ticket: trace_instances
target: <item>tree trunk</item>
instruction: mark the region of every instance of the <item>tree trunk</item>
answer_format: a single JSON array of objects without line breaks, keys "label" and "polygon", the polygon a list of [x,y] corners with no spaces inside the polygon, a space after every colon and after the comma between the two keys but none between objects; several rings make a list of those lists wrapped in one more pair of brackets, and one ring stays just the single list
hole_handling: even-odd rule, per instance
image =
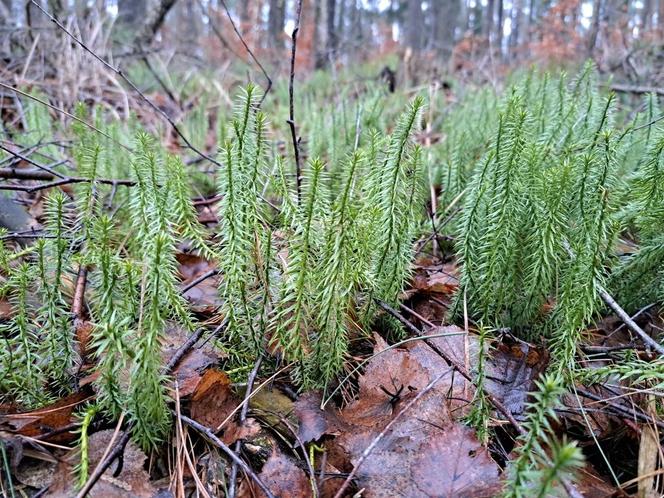
[{"label": "tree trunk", "polygon": [[416,51],[418,51],[422,48],[423,18],[421,0],[408,0],[406,27],[406,42],[407,46]]},{"label": "tree trunk", "polygon": [[146,0],[118,0],[118,16],[117,20],[118,24],[130,30],[136,30],[145,18],[146,12]]},{"label": "tree trunk", "polygon": [[336,32],[338,47],[339,51],[343,52],[346,50],[345,43],[347,42],[345,20],[346,22],[346,0],[340,0],[336,23]]},{"label": "tree trunk", "polygon": [[326,52],[325,56],[326,60],[326,66],[336,58],[336,54],[338,41],[337,35],[335,28],[336,0],[326,0]]},{"label": "tree trunk", "polygon": [[640,24],[643,31],[648,31],[653,27],[652,22],[653,10],[653,0],[643,0],[642,18]]},{"label": "tree trunk", "polygon": [[495,0],[488,0],[487,5],[486,12],[484,18],[484,25],[483,34],[488,40],[492,34],[493,28],[494,17],[495,9]]},{"label": "tree trunk", "polygon": [[599,32],[602,4],[601,0],[594,0],[593,5],[593,10],[591,24],[588,41],[588,57],[592,57],[597,41],[597,39]]},{"label": "tree trunk", "polygon": [[285,8],[284,1],[286,0],[269,0],[268,34],[273,47],[278,48],[283,48],[284,13]]},{"label": "tree trunk", "polygon": [[454,44],[455,32],[461,16],[461,2],[458,0],[448,0],[444,2],[432,2],[432,21],[433,25],[432,34],[431,47],[435,49],[437,53],[443,57],[450,57]]},{"label": "tree trunk", "polygon": [[314,69],[323,69],[326,65],[325,48],[322,46],[319,27],[321,23],[322,14],[321,3],[324,0],[314,0],[314,12],[313,27],[314,29],[312,37],[312,46],[314,53]]},{"label": "tree trunk", "polygon": [[499,15],[497,16],[498,20],[496,27],[496,46],[499,53],[502,53],[503,30],[504,18],[504,4],[503,0],[498,0],[497,10]]},{"label": "tree trunk", "polygon": [[511,11],[511,30],[509,38],[509,47],[510,55],[514,56],[517,48],[520,42],[521,32],[521,19],[523,11],[523,7],[522,0],[513,0],[513,3]]}]

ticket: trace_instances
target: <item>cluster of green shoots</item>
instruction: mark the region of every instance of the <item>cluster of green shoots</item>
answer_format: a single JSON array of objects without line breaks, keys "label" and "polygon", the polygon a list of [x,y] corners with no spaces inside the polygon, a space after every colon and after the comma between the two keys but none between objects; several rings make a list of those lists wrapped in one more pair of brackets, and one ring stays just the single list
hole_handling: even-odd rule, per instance
[{"label": "cluster of green shoots", "polygon": [[[287,159],[275,154],[268,140],[268,121],[258,107],[260,96],[253,85],[240,95],[230,126],[222,133],[216,180],[220,201],[217,211],[219,224],[211,234],[197,220],[189,169],[178,157],[169,154],[150,136],[140,130],[129,132],[92,116],[101,134],[74,126],[77,175],[88,180],[77,183],[72,197],[55,188],[47,197],[43,237],[20,254],[0,245],[2,293],[9,298],[14,311],[1,327],[5,345],[0,353],[0,398],[27,408],[42,406],[61,395],[75,390],[81,364],[94,365],[96,400],[82,415],[81,448],[87,446],[87,430],[96,415],[116,419],[124,414],[136,441],[144,448],[154,447],[167,433],[170,424],[169,397],[163,343],[170,326],[192,333],[198,325],[181,292],[176,254],[184,245],[219,268],[220,313],[227,327],[216,342],[228,353],[230,365],[246,367],[269,349],[294,363],[295,380],[304,388],[327,386],[343,369],[351,338],[368,331],[376,311],[376,299],[396,305],[409,272],[414,238],[418,235],[424,166],[421,152],[411,136],[419,129],[424,100],[416,97],[389,136],[374,129],[356,130],[351,146],[339,151],[338,163],[330,164],[314,158],[302,165],[301,178],[296,179]],[[86,311],[93,328],[89,344],[80,344],[72,311],[75,282],[82,270],[87,270]],[[118,186],[99,179],[130,178],[131,186]],[[88,462],[82,454],[80,473],[84,481]],[[77,111],[81,119],[90,119],[82,108]]]},{"label": "cluster of green shoots", "polygon": [[[575,79],[531,73],[511,87],[499,104],[493,135],[485,144],[449,145],[441,176],[443,198],[447,201],[461,191],[464,203],[457,223],[456,246],[461,275],[453,313],[457,316],[466,311],[472,320],[497,328],[506,328],[526,339],[538,338],[547,341],[553,358],[548,375],[539,382],[517,450],[518,457],[512,464],[507,496],[546,496],[553,482],[581,464],[580,452],[574,445],[556,442],[551,429],[555,405],[564,388],[581,379],[596,383],[614,375],[649,388],[662,388],[662,361],[646,362],[625,355],[625,361],[586,371],[578,367],[578,348],[586,329],[604,308],[599,292],[608,289],[629,312],[644,305],[664,302],[664,241],[662,237],[664,206],[664,128],[655,126],[659,113],[656,96],[648,95],[640,109],[623,124],[615,94],[600,92],[594,69],[589,63]],[[486,441],[490,415],[484,391],[487,333],[482,332],[477,377],[478,391],[468,420]],[[633,250],[621,255],[616,242],[620,236],[633,240]],[[487,127],[480,127],[474,136],[482,137]],[[466,157],[459,167],[455,161],[456,156]]]}]

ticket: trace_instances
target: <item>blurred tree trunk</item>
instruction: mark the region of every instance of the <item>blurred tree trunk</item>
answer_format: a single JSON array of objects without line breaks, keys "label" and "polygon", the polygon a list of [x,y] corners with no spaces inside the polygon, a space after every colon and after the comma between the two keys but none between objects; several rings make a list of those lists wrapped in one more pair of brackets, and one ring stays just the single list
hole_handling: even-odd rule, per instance
[{"label": "blurred tree trunk", "polygon": [[145,18],[146,10],[146,0],[118,0],[118,15],[117,22],[128,29],[137,29]]},{"label": "blurred tree trunk", "polygon": [[0,4],[0,20],[2,24],[14,24],[13,11],[13,4],[12,0],[3,0]]},{"label": "blurred tree trunk", "polygon": [[135,46],[136,48],[150,44],[156,34],[162,25],[168,13],[177,0],[152,0],[148,2],[145,0],[118,0],[118,24],[120,28],[124,28],[123,37],[128,43]]},{"label": "blurred tree trunk", "polygon": [[597,42],[597,38],[599,33],[602,4],[601,0],[594,0],[593,5],[593,10],[588,40],[588,57],[592,57]]},{"label": "blurred tree trunk", "polygon": [[487,5],[486,12],[484,17],[483,34],[488,40],[490,38],[493,30],[493,26],[495,9],[495,0],[488,0]]},{"label": "blurred tree trunk", "polygon": [[654,12],[653,5],[653,0],[643,0],[643,3],[641,24],[640,24],[643,31],[650,30],[653,26],[653,16]]},{"label": "blurred tree trunk", "polygon": [[336,0],[326,0],[326,42],[325,65],[326,66],[335,59],[338,45],[338,38],[335,30],[336,6]]},{"label": "blurred tree trunk", "polygon": [[480,2],[478,1],[473,9],[473,34],[478,36],[482,34],[482,27],[484,22],[483,18],[484,10]]},{"label": "blurred tree trunk", "polygon": [[338,11],[336,25],[337,46],[340,51],[345,51],[346,47],[343,45],[347,42],[346,33],[346,0],[339,0]]},{"label": "blurred tree trunk", "polygon": [[423,21],[422,4],[421,0],[408,0],[405,31],[405,36],[407,46],[416,51],[420,50],[422,47]]},{"label": "blurred tree trunk", "polygon": [[528,44],[531,42],[531,38],[533,33],[534,26],[533,26],[537,19],[536,12],[536,7],[535,0],[529,0],[528,9],[528,15],[523,38],[525,43]]},{"label": "blurred tree trunk", "polygon": [[325,50],[321,42],[320,31],[319,27],[322,21],[322,11],[321,6],[322,0],[314,0],[314,20],[313,18],[314,29],[312,37],[312,42],[314,53],[314,69],[323,69],[326,65]]},{"label": "blurred tree trunk", "polygon": [[251,29],[250,8],[249,9],[250,0],[243,0],[239,3],[241,4],[240,15],[240,30],[242,34],[246,33]]},{"label": "blurred tree trunk", "polygon": [[444,57],[450,57],[454,46],[456,28],[459,24],[459,20],[461,16],[461,4],[460,0],[445,0],[447,1],[432,2],[431,6],[432,12],[432,19],[431,42],[430,46],[435,49],[438,54]]},{"label": "blurred tree trunk", "polygon": [[504,20],[504,4],[503,0],[498,0],[497,8],[498,14],[497,16],[498,20],[496,26],[496,46],[499,53],[502,53],[503,28]]},{"label": "blurred tree trunk", "polygon": [[658,27],[660,30],[664,30],[664,0],[657,0],[659,1],[658,6]]},{"label": "blurred tree trunk", "polygon": [[520,42],[521,32],[522,26],[523,4],[522,0],[513,0],[510,19],[511,19],[511,29],[509,37],[509,48],[510,56],[514,57],[516,54],[516,50]]},{"label": "blurred tree trunk", "polygon": [[[272,44],[276,48],[283,48],[283,34],[285,18],[285,0],[269,0],[268,34]],[[318,8],[318,2],[316,2],[316,8]]]}]

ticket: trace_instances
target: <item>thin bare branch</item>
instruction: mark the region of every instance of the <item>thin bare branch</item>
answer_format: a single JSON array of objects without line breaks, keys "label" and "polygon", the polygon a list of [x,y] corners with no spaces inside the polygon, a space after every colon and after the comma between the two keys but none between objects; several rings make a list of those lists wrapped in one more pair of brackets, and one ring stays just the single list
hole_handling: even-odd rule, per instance
[{"label": "thin bare branch", "polygon": [[82,41],[74,35],[54,17],[44,9],[34,0],[29,1],[41,11],[68,36],[86,51],[107,68],[115,73],[137,93],[141,99],[147,103],[150,107],[164,118],[183,141],[188,148],[203,158],[213,163],[219,167],[222,167],[221,163],[196,148],[186,137],[175,123],[166,112],[161,109],[143,94],[139,88],[126,76],[122,70],[112,65],[98,55],[92,50]]},{"label": "thin bare branch", "polygon": [[241,42],[248,53],[252,59],[258,66],[267,80],[267,86],[258,105],[259,109],[267,95],[271,89],[273,83],[267,72],[243,38],[231,16],[231,15],[224,0],[220,0],[220,1],[235,32]]},{"label": "thin bare branch", "polygon": [[302,176],[300,159],[299,142],[297,135],[294,113],[294,85],[295,67],[297,43],[297,36],[300,28],[300,24],[302,4],[302,0],[298,0],[297,6],[295,27],[293,28],[292,39],[289,84],[289,116],[288,123],[290,127],[296,166],[296,177],[297,195],[298,205],[301,200],[301,186]]}]

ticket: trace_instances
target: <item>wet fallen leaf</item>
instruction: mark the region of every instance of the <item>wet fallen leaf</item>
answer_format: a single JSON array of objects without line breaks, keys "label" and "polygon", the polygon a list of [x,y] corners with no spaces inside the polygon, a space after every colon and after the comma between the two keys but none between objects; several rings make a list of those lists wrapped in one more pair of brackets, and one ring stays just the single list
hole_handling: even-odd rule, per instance
[{"label": "wet fallen leaf", "polygon": [[427,496],[446,497],[457,497],[488,498],[498,495],[500,491],[499,468],[476,438],[473,430],[459,423],[439,428],[440,434],[421,446],[420,453],[411,466],[411,477],[417,488]]},{"label": "wet fallen leaf", "polygon": [[[114,476],[119,464],[115,462],[101,477],[88,495],[92,498],[150,498],[154,496],[157,490],[150,482],[149,475],[143,468],[147,457],[131,440],[124,449],[120,473]],[[79,462],[80,456],[78,449],[68,453],[58,466],[54,479],[45,496],[50,497],[67,497],[75,495],[75,475],[72,468]],[[111,440],[114,430],[104,430],[91,435],[89,441],[89,448],[88,455],[91,469],[94,469],[104,454]]]},{"label": "wet fallen leaf", "polygon": [[298,419],[298,437],[304,443],[306,443],[317,440],[325,434],[330,435],[338,435],[342,423],[338,420],[336,412],[329,409],[321,410],[320,406],[322,400],[322,396],[320,392],[311,392],[301,395],[295,403],[295,413]]},{"label": "wet fallen leaf", "polygon": [[248,403],[252,414],[258,418],[265,424],[271,427],[287,437],[292,437],[291,431],[286,423],[292,428],[297,427],[297,419],[294,412],[294,402],[277,388],[267,388],[255,392]]},{"label": "wet fallen leaf", "polygon": [[[0,427],[6,427],[8,431],[31,437],[40,436],[69,426],[74,421],[72,415],[91,394],[88,390],[83,390],[65,397],[50,405],[32,411],[0,415]],[[72,441],[76,437],[73,433],[66,431],[47,439],[51,442],[64,443]]]},{"label": "wet fallen leaf", "polygon": [[[223,356],[219,351],[215,349],[212,341],[208,341],[202,346],[196,346],[190,349],[179,361],[173,373],[174,380],[178,382],[179,393],[180,397],[185,397],[193,394],[196,390],[206,370],[212,366],[218,363]],[[178,327],[173,326],[168,328],[163,345],[163,360],[166,364],[181,346],[185,343],[190,333]]]},{"label": "wet fallen leaf", "polygon": [[24,485],[39,489],[50,486],[54,480],[54,474],[58,465],[57,462],[42,460],[37,460],[30,458],[25,458],[14,472],[16,479]]},{"label": "wet fallen leaf", "polygon": [[209,261],[195,254],[187,253],[177,253],[176,258],[179,264],[179,271],[185,284],[193,280],[202,274],[214,268],[216,266]]},{"label": "wet fallen leaf", "polygon": [[261,427],[255,419],[251,418],[247,418],[243,423],[230,423],[228,427],[224,432],[222,440],[225,444],[230,445],[239,440],[243,440],[252,438],[258,435],[261,431]]},{"label": "wet fallen leaf", "polygon": [[[308,498],[313,496],[311,485],[304,471],[298,467],[292,459],[279,451],[275,450],[265,464],[260,472],[259,477],[275,497],[302,498]],[[239,497],[244,497],[257,496],[261,497],[266,496],[257,486],[245,479],[239,493]]]},{"label": "wet fallen leaf", "polygon": [[[419,341],[409,344],[407,348],[386,350],[387,344],[378,337],[374,353],[385,351],[369,361],[359,381],[358,399],[339,413],[338,418],[345,425],[338,436],[328,444],[330,462],[337,467],[347,471],[359,461],[363,452],[391,421],[392,426],[358,470],[356,482],[358,489],[364,489],[363,496],[369,497],[396,496],[467,496],[481,489],[494,490],[482,496],[491,496],[500,484],[498,467],[474,435],[474,431],[454,421],[450,411],[448,397],[460,387],[449,365],[429,347]],[[430,382],[444,371],[449,372],[406,413],[395,420],[397,413]],[[460,329],[449,327],[437,331],[441,333],[458,333]],[[446,459],[435,457],[445,448]],[[467,469],[471,466],[478,468],[476,473]]]}]

